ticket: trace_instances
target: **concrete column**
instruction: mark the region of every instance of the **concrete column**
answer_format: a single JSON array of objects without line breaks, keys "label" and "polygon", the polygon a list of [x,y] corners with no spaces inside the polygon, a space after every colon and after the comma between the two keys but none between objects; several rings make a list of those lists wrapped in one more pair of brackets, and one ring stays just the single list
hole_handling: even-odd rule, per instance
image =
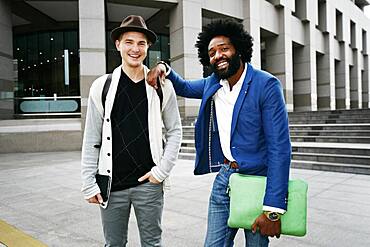
[{"label": "concrete column", "polygon": [[369,85],[369,61],[368,56],[364,56],[364,68],[362,76],[362,107],[365,108],[370,108],[369,102],[370,104],[369,96],[370,98]]},{"label": "concrete column", "polygon": [[[201,4],[201,0],[179,0],[177,6],[171,10],[169,19],[170,29],[170,41],[171,67],[173,68],[186,79],[195,79],[202,78],[203,70],[197,56],[197,51],[194,45],[197,39],[198,33],[201,32],[202,27]],[[199,110],[200,100],[188,99],[180,98],[178,102],[179,102],[180,113],[182,117],[186,117],[197,116]]]},{"label": "concrete column", "polygon": [[306,39],[304,47],[295,47],[293,52],[294,56],[293,60],[294,64],[293,66],[294,76],[293,74],[294,82],[293,88],[294,100],[294,111],[317,111],[317,87],[316,60],[316,56],[314,36],[315,26],[311,23],[307,23],[305,26]]},{"label": "concrete column", "polygon": [[261,68],[261,55],[260,53],[261,49],[260,45],[261,41],[260,36],[260,25],[261,21],[260,10],[260,1],[250,0],[247,0],[243,1],[243,11],[245,18],[243,21],[243,24],[245,28],[253,38],[253,52],[252,56],[251,63],[255,68]]},{"label": "concrete column", "polygon": [[345,86],[345,109],[350,109],[350,66],[354,65],[353,64],[353,61],[352,50],[349,44],[351,43],[350,26],[350,20],[347,16],[343,15],[343,41],[344,39],[343,47],[341,51],[342,52],[343,52],[344,72]]},{"label": "concrete column", "polygon": [[286,104],[288,111],[293,111],[293,75],[292,52],[291,25],[290,23],[291,11],[286,8],[282,8],[278,10],[279,12],[279,29],[281,32],[276,38],[272,38],[269,42],[266,42],[266,70],[270,72],[276,76],[281,82],[283,87]]},{"label": "concrete column", "polygon": [[336,109],[346,109],[346,73],[348,66],[345,61],[345,44],[341,42],[340,46],[341,56],[343,59],[339,61],[339,60],[335,61],[335,87]]},{"label": "concrete column", "polygon": [[[369,32],[366,32],[366,50],[364,58],[364,83],[367,85],[363,88],[367,88],[367,94],[363,97],[367,97],[366,98],[367,105],[364,105],[364,107],[366,107],[370,108],[370,72],[369,55],[370,41]],[[364,102],[365,104],[365,99]]]},{"label": "concrete column", "polygon": [[353,49],[353,67],[351,68],[350,75],[350,108],[353,109],[362,108],[362,96],[361,98],[362,92],[361,74],[360,57],[359,59],[360,54],[356,48],[354,51]]},{"label": "concrete column", "polygon": [[350,79],[351,81],[350,74],[350,66],[352,66],[352,65],[349,60],[350,60],[350,52],[351,52],[350,48],[345,45],[345,56],[344,60],[345,66],[345,73],[344,71],[345,77],[345,109],[349,110],[351,108],[350,105]]},{"label": "concrete column", "polygon": [[331,34],[327,34],[325,38],[325,53],[320,58],[318,62],[317,71],[318,76],[317,77],[317,104],[319,110],[335,110],[335,79],[334,58],[333,54],[334,42],[334,36]]},{"label": "concrete column", "polygon": [[80,80],[82,124],[82,130],[84,127],[84,122],[86,114],[87,100],[91,83],[98,77],[106,73],[106,65],[105,22],[105,5],[104,0],[79,0],[79,30],[80,52]]},{"label": "concrete column", "polygon": [[14,108],[14,91],[16,73],[17,67],[13,65],[13,54],[12,19],[12,14],[9,0],[0,0],[0,31],[1,35],[0,42],[0,119],[9,119],[13,118]]}]

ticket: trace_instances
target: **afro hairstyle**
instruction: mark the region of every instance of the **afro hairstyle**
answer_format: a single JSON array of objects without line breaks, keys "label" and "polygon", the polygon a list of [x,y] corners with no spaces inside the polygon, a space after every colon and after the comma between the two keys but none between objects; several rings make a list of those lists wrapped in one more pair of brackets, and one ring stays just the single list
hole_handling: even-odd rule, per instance
[{"label": "afro hairstyle", "polygon": [[210,66],[210,59],[208,53],[208,46],[210,42],[214,37],[219,36],[224,36],[229,38],[231,43],[233,44],[238,54],[240,54],[243,63],[250,62],[252,55],[253,38],[246,30],[245,32],[243,25],[235,20],[230,18],[226,19],[218,19],[205,26],[203,29],[203,31],[198,34],[198,39],[196,42],[195,46],[198,50],[198,56],[200,63],[204,66]]}]

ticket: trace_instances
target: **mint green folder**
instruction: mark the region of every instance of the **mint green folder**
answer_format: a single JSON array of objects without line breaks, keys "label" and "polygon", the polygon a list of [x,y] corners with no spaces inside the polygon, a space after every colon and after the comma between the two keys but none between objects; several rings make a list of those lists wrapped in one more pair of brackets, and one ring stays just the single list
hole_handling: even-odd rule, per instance
[{"label": "mint green folder", "polygon": [[[229,183],[230,209],[230,213],[228,221],[228,226],[232,228],[241,228],[250,229],[255,220],[263,211],[263,202],[266,184],[266,177],[245,175],[235,173],[230,176]],[[306,182],[302,180],[290,180],[288,187],[288,203],[286,213],[281,216],[281,234],[296,236],[304,236],[306,233],[307,211],[307,194],[308,186]]]}]

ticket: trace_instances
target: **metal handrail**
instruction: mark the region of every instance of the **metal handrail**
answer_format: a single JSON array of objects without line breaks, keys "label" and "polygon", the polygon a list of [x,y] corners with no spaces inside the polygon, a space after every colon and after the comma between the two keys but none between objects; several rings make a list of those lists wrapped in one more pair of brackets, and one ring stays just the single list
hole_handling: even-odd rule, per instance
[{"label": "metal handrail", "polygon": [[14,97],[14,99],[30,100],[39,99],[81,99],[81,96],[59,96],[55,97],[51,96],[41,96],[37,97]]}]

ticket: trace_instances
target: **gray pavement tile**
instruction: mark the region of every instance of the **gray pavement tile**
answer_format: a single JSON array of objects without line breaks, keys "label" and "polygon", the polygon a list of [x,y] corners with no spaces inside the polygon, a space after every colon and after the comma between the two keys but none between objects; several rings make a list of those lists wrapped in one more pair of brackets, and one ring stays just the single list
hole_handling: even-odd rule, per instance
[{"label": "gray pavement tile", "polygon": [[370,176],[368,176],[368,179],[362,179],[362,177],[357,176],[352,179],[344,181],[343,184],[344,185],[349,185],[356,186],[364,188],[368,188],[370,191]]},{"label": "gray pavement tile", "polygon": [[338,191],[330,190],[326,190],[328,191],[324,191],[317,195],[317,198],[322,198],[335,200],[347,202],[359,202],[361,205],[370,209],[370,198],[368,195],[359,193],[349,192]]},{"label": "gray pavement tile", "polygon": [[312,176],[316,176],[323,173],[322,171],[314,170],[298,169],[291,169],[290,172],[291,175],[297,175]]},{"label": "gray pavement tile", "polygon": [[340,228],[344,231],[356,231],[367,236],[370,232],[370,228],[368,223],[370,219],[370,217],[365,217],[361,215],[357,212],[345,214],[332,210],[333,211],[318,209],[310,208],[308,211],[308,229],[311,230],[313,225],[319,224],[323,227],[335,227]]},{"label": "gray pavement tile", "polygon": [[341,184],[337,184],[330,189],[333,191],[342,192],[346,192],[360,194],[364,195],[370,198],[370,190],[368,187],[364,187],[356,185]]},{"label": "gray pavement tile", "polygon": [[318,182],[330,184],[336,184],[345,182],[345,181],[350,179],[354,175],[350,176],[332,176],[326,177],[328,176],[322,176],[318,175],[307,179],[307,183]]},{"label": "gray pavement tile", "polygon": [[359,180],[364,180],[370,182],[370,176],[369,175],[365,175],[355,174],[354,177],[355,175],[354,179]]},{"label": "gray pavement tile", "polygon": [[210,188],[200,188],[202,189],[197,189],[190,192],[186,193],[177,194],[176,197],[189,200],[189,201],[194,202],[194,201],[201,202],[207,204],[208,204],[209,200],[210,192]]},{"label": "gray pavement tile", "polygon": [[[87,204],[80,193],[80,152],[56,152],[58,153],[0,154],[0,191],[8,191],[1,196],[0,205],[0,218],[51,246],[63,247],[68,246],[85,247],[103,246],[103,239],[98,206]],[[308,218],[308,234],[302,238],[283,236],[278,240],[272,238],[270,246],[275,247],[307,247],[311,246],[340,247],[370,246],[370,229],[369,225],[370,217],[365,213],[370,211],[370,176],[297,169],[291,169],[291,178],[298,178],[305,179],[309,185]],[[203,246],[207,220],[208,200],[215,174],[197,176],[193,175],[194,161],[179,160],[172,173],[171,178],[172,190],[165,193],[165,203],[163,217],[163,241],[165,246],[188,247]],[[138,232],[134,215],[132,214],[129,224],[129,247],[140,247]],[[235,242],[235,247],[244,246],[243,232],[239,230]]]},{"label": "gray pavement tile", "polygon": [[206,219],[208,207],[208,204],[202,202],[189,200],[190,199],[185,199],[177,197],[173,197],[170,199],[166,199],[164,209],[168,211],[174,211],[187,216],[196,217]]},{"label": "gray pavement tile", "polygon": [[333,184],[327,183],[320,181],[306,181],[308,185],[308,196],[310,197],[314,195],[310,193],[311,190],[316,192],[315,195],[316,195],[333,187]]},{"label": "gray pavement tile", "polygon": [[368,212],[370,211],[370,207],[369,205],[361,204],[361,202],[355,202],[339,201],[341,200],[322,198],[315,197],[313,198],[312,198],[308,201],[309,207],[315,209],[319,209],[327,211],[333,211],[338,213],[341,215],[349,214],[350,215],[363,215],[368,218],[370,217],[363,213],[364,212]]}]

